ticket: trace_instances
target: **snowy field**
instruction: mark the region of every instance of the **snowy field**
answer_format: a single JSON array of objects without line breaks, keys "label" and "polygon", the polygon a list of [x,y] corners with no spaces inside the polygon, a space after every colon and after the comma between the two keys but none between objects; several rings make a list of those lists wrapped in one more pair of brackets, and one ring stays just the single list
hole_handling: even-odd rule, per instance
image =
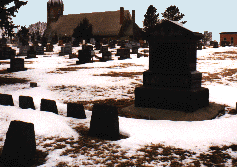
[{"label": "snowy field", "polygon": [[[149,57],[145,57],[137,58],[135,54],[131,54],[131,59],[120,60],[115,55],[114,51],[112,56],[113,60],[105,62],[100,62],[94,58],[95,62],[80,65],[76,65],[77,59],[69,59],[69,55],[57,56],[61,48],[54,44],[54,52],[43,55],[37,55],[37,59],[25,59],[25,67],[29,70],[11,73],[7,73],[6,69],[10,67],[10,60],[1,60],[0,70],[1,78],[17,78],[20,80],[29,80],[22,83],[4,84],[0,85],[0,93],[5,94],[10,94],[13,96],[14,106],[0,106],[0,122],[1,126],[0,133],[0,148],[4,145],[5,138],[9,125],[12,120],[19,120],[33,123],[35,127],[37,149],[47,153],[46,161],[42,166],[99,166],[108,165],[115,166],[134,165],[134,163],[153,166],[171,166],[175,164],[200,166],[204,166],[213,161],[226,166],[230,166],[237,161],[237,155],[234,147],[237,142],[237,116],[227,112],[236,107],[237,96],[237,47],[214,48],[210,48],[197,51],[197,70],[203,73],[203,77],[202,86],[209,88],[210,94],[210,102],[214,102],[226,105],[226,114],[211,120],[186,122],[184,121],[178,122],[166,120],[149,120],[119,117],[119,123],[120,133],[129,137],[116,141],[103,141],[95,139],[85,138],[82,134],[78,133],[82,129],[88,129],[90,123],[91,109],[93,101],[109,99],[122,100],[120,99],[134,100],[134,90],[136,86],[142,85],[143,78],[142,73],[149,68]],[[66,117],[67,106],[66,102],[85,102],[86,113],[87,119],[76,119]],[[40,102],[42,98],[55,100],[57,104],[59,115],[48,112],[40,111]],[[37,110],[19,108],[19,95],[32,96]],[[214,154],[209,146],[219,146],[222,150],[215,160],[210,162],[204,159],[210,159]],[[30,82],[37,82],[38,87],[30,88]],[[73,48],[75,54],[81,47]],[[18,48],[12,47],[15,49],[19,52]],[[139,52],[145,49],[140,48]],[[96,55],[101,57],[101,53]],[[218,152],[218,148],[213,150]],[[77,141],[83,141],[83,144]]]}]

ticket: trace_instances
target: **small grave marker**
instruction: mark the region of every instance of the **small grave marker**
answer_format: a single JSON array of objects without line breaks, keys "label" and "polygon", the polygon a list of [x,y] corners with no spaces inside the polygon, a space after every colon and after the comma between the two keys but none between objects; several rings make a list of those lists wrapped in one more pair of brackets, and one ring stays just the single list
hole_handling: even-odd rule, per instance
[{"label": "small grave marker", "polygon": [[33,103],[33,98],[29,96],[19,96],[19,107],[23,109],[32,108],[30,109],[35,109],[34,102]]},{"label": "small grave marker", "polygon": [[58,111],[56,103],[54,100],[45,99],[41,99],[40,109],[41,111],[45,111],[54,112],[52,113],[58,114]]},{"label": "small grave marker", "polygon": [[11,59],[10,64],[10,68],[8,68],[6,69],[11,72],[24,71],[28,69],[24,68],[24,59],[20,58],[13,58],[15,59]]},{"label": "small grave marker", "polygon": [[30,58],[37,58],[36,55],[35,47],[36,48],[35,46],[30,46],[30,50],[28,51],[27,52],[27,57],[25,57],[29,59]]},{"label": "small grave marker", "polygon": [[37,87],[37,83],[33,82],[30,82],[30,87]]},{"label": "small grave marker", "polygon": [[53,50],[54,46],[50,43],[49,42],[46,46],[46,52],[53,52]]},{"label": "small grave marker", "polygon": [[116,107],[114,106],[103,104],[94,104],[92,111],[91,121],[90,122],[90,126],[89,135],[92,136],[104,139],[111,140],[118,140],[119,138],[119,127],[118,112]]},{"label": "small grave marker", "polygon": [[72,103],[68,103],[67,106],[67,117],[71,117],[81,119],[85,119],[86,117],[84,108],[83,104]]},{"label": "small grave marker", "polygon": [[125,59],[130,58],[130,49],[126,48],[119,48],[121,49],[117,49],[117,53],[116,56],[120,56],[119,60],[121,60]]},{"label": "small grave marker", "polygon": [[0,104],[3,105],[7,105],[14,106],[12,95],[6,94],[0,94]]}]

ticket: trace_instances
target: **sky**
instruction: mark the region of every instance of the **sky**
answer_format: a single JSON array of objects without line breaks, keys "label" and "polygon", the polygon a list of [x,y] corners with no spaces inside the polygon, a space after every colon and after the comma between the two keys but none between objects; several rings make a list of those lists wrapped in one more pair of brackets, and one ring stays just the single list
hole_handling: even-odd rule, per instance
[{"label": "sky", "polygon": [[[179,11],[185,15],[181,21],[187,21],[187,23],[183,26],[194,32],[204,33],[204,31],[212,32],[212,40],[220,41],[220,32],[237,32],[237,23],[235,20],[237,0],[229,0],[225,3],[224,1],[208,0],[191,1],[185,0],[169,0],[161,1],[157,0],[135,1],[119,0],[121,1],[101,0],[80,1],[74,0],[64,0],[64,15],[72,14],[87,13],[98,12],[111,11],[115,11],[120,10],[120,7],[124,7],[125,10],[129,10],[131,14],[133,9],[135,12],[135,21],[139,27],[143,28],[143,22],[145,13],[147,12],[147,8],[152,5],[157,9],[157,13],[159,13],[159,18],[162,19],[162,14],[168,6],[175,5],[179,8]],[[25,26],[26,24],[27,27],[31,24],[37,23],[38,21],[43,22],[47,22],[47,4],[48,0],[28,0],[28,3],[24,6],[21,7],[16,15],[12,20],[15,25]]]}]

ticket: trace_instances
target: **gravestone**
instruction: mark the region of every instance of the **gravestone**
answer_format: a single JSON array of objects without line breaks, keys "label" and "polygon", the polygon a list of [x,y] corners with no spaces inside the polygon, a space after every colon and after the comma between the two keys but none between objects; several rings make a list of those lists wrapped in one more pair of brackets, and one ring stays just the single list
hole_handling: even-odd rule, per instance
[{"label": "gravestone", "polygon": [[84,44],[82,46],[82,50],[88,49],[92,51],[93,51],[93,46],[92,45]]},{"label": "gravestone", "polygon": [[12,95],[6,94],[0,94],[0,105],[6,105],[9,106],[7,105],[14,106]]},{"label": "gravestone", "polygon": [[30,46],[20,46],[19,52],[19,56],[27,56],[27,52],[30,50]]},{"label": "gravestone", "polygon": [[0,60],[8,59],[12,59],[15,58],[16,54],[16,50],[12,49],[13,48],[6,46],[8,45],[1,45],[0,43]]},{"label": "gravestone", "polygon": [[101,50],[102,44],[101,46],[100,42],[96,42],[95,44],[95,48],[97,48],[94,50]]},{"label": "gravestone", "polygon": [[0,41],[0,60],[9,59],[15,58],[16,54],[16,50],[15,50],[10,47],[8,47],[6,41],[7,43],[7,39],[3,37]]},{"label": "gravestone", "polygon": [[93,57],[94,53],[93,50],[93,46],[91,45],[83,44],[82,46],[82,50],[78,50],[78,55],[79,61],[76,62],[76,64],[82,64],[86,63],[93,62]]},{"label": "gravestone", "polygon": [[33,103],[33,98],[29,96],[19,96],[19,107],[23,109],[32,108],[30,109],[35,109],[34,102]]},{"label": "gravestone", "polygon": [[218,42],[214,42],[213,44],[213,48],[218,48]]},{"label": "gravestone", "polygon": [[102,57],[101,61],[106,61],[111,60],[111,52],[109,51],[104,51],[106,52],[102,52]]},{"label": "gravestone", "polygon": [[46,52],[53,52],[53,50],[54,46],[50,43],[47,43],[46,48]]},{"label": "gravestone", "polygon": [[28,69],[24,68],[24,59],[20,58],[13,58],[15,59],[11,59],[10,62],[10,68],[6,68],[8,69],[6,70],[11,72],[24,71]]},{"label": "gravestone", "polygon": [[110,41],[108,45],[108,47],[113,48],[115,48],[116,41],[114,40],[112,41]]},{"label": "gravestone", "polygon": [[99,52],[99,53],[108,52],[108,46],[102,46],[100,51]]},{"label": "gravestone", "polygon": [[44,55],[44,46],[40,45],[42,46],[37,46],[36,49],[36,55]]},{"label": "gravestone", "polygon": [[191,112],[209,105],[209,89],[201,87],[202,73],[196,71],[196,53],[197,41],[202,38],[202,34],[193,32],[174,23],[168,20],[164,20],[157,25],[149,40],[150,47],[149,52],[149,70],[143,73],[143,86],[135,88],[135,107],[140,107],[164,109],[185,111],[186,112]]},{"label": "gravestone", "polygon": [[90,124],[89,135],[91,136],[109,140],[118,140],[119,138],[119,127],[118,112],[116,107],[114,106],[103,104],[94,104],[92,111],[92,114]]},{"label": "gravestone", "polygon": [[126,48],[119,48],[121,49],[117,49],[117,53],[116,56],[120,56],[119,59],[120,60],[121,60],[125,59],[130,58],[130,49]]},{"label": "gravestone", "polygon": [[143,48],[148,48],[148,43],[143,43]]},{"label": "gravestone", "polygon": [[138,54],[138,47],[134,46],[132,48],[132,54]]},{"label": "gravestone", "polygon": [[93,61],[93,57],[91,55],[91,50],[89,49],[85,49],[83,50],[78,50],[78,55],[79,61],[76,62],[76,64],[81,64],[88,63]]},{"label": "gravestone", "polygon": [[34,160],[36,149],[35,133],[34,129],[34,125],[33,123],[23,122],[21,121],[15,120],[11,122],[7,132],[5,142],[3,148],[0,162],[0,166],[23,167],[28,167],[33,165],[34,164]]},{"label": "gravestone", "polygon": [[83,104],[72,103],[68,103],[67,106],[67,117],[71,117],[81,119],[85,119],[86,117],[84,108]]},{"label": "gravestone", "polygon": [[36,48],[35,46],[30,46],[30,50],[28,51],[27,52],[27,58],[26,56],[27,59],[32,58],[37,58],[36,55],[35,47]]},{"label": "gravestone", "polygon": [[132,44],[130,43],[126,43],[125,46],[125,48],[132,49]]},{"label": "gravestone", "polygon": [[40,110],[41,111],[47,111],[52,112],[56,114],[58,114],[58,111],[56,103],[54,100],[45,99],[41,99]]},{"label": "gravestone", "polygon": [[67,44],[69,43],[65,44],[64,48],[62,45],[61,50],[61,52],[59,52],[59,56],[62,56],[72,54],[72,48],[71,44]]},{"label": "gravestone", "polygon": [[35,82],[30,82],[30,87],[37,87],[37,83]]}]

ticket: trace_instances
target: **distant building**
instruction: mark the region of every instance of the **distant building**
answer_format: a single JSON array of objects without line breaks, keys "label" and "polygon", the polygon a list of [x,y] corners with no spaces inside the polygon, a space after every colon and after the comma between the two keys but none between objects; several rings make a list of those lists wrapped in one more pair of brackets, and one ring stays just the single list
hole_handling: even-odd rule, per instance
[{"label": "distant building", "polygon": [[99,40],[104,38],[111,39],[130,39],[137,38],[141,36],[142,29],[135,23],[135,10],[132,11],[132,17],[128,10],[124,10],[124,8],[120,6],[120,10],[116,11],[97,12],[76,14],[63,15],[63,8],[64,8],[62,0],[49,0],[47,3],[47,12],[48,16],[47,21],[47,30],[45,31],[45,35],[50,38],[56,34],[60,38],[66,35],[70,37],[72,36],[74,30],[85,17],[88,19],[90,24],[92,24],[92,33],[95,39]]},{"label": "distant building", "polygon": [[237,32],[223,32],[219,33],[220,35],[220,43],[221,45],[221,41],[226,41],[231,42],[229,43],[233,46],[236,46],[237,44]]}]

